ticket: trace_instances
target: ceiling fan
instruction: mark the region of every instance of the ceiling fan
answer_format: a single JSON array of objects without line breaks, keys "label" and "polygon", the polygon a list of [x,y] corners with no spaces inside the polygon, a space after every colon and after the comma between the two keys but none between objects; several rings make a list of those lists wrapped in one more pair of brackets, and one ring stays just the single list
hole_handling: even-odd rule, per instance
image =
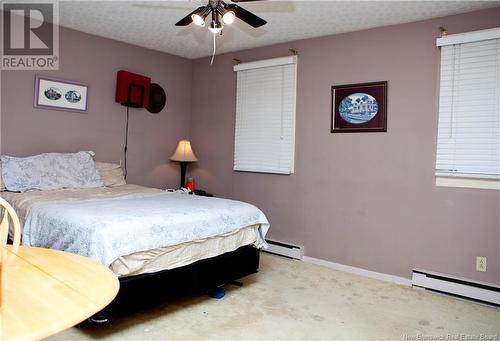
[{"label": "ceiling fan", "polygon": [[[268,22],[263,19],[235,4],[228,4],[221,0],[209,0],[207,5],[199,7],[175,24],[177,26],[186,26],[194,22],[195,25],[203,27],[205,24],[206,18],[210,15],[210,23],[208,29],[215,34],[221,32],[224,24],[232,24],[236,17],[255,28],[265,25]],[[261,0],[232,0],[230,1],[236,3],[254,1],[263,1]]]}]

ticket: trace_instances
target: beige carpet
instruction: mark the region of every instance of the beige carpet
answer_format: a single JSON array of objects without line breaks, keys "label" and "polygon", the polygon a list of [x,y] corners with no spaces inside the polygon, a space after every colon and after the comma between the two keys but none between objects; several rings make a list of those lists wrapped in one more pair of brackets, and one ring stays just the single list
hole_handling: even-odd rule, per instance
[{"label": "beige carpet", "polygon": [[496,335],[496,341],[500,336],[500,309],[461,300],[353,275],[306,263],[287,259],[263,253],[260,273],[245,278],[243,288],[227,286],[226,296],[218,301],[204,296],[180,300],[158,308],[131,315],[103,328],[68,329],[50,340],[110,340],[223,339],[227,340],[250,339],[327,339],[416,340],[427,337],[437,339],[442,336],[444,340],[459,340],[463,337],[485,336]]}]

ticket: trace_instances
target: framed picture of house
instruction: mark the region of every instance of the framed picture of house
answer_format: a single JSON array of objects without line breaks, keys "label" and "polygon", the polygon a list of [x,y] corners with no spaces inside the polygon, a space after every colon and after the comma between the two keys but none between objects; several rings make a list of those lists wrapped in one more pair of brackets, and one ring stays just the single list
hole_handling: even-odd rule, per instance
[{"label": "framed picture of house", "polygon": [[387,81],[379,81],[381,82],[362,83],[358,84],[338,85],[332,86],[331,133],[358,132],[387,132]]},{"label": "framed picture of house", "polygon": [[88,90],[88,85],[79,82],[67,81],[38,75],[35,77],[34,108],[68,111],[84,113],[87,112]]}]

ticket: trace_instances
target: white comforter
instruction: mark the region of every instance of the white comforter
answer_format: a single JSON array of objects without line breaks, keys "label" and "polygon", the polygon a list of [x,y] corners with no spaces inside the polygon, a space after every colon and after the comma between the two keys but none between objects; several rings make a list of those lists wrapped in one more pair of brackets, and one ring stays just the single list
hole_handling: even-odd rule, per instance
[{"label": "white comforter", "polygon": [[189,241],[202,239],[239,230],[250,225],[260,225],[260,241],[258,247],[265,245],[264,238],[269,227],[269,223],[263,213],[253,205],[237,201],[155,191],[142,191],[113,196],[89,197],[51,200],[24,200],[24,204],[20,204],[25,211],[23,232],[22,236],[24,245],[52,248],[71,252],[92,258],[107,266],[119,257],[136,252],[174,245]]}]

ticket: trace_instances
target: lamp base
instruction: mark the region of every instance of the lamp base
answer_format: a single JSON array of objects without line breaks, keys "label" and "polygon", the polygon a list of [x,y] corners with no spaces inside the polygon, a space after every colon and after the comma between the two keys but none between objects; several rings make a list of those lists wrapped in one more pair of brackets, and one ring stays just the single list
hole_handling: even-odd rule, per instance
[{"label": "lamp base", "polygon": [[186,184],[185,178],[187,169],[188,162],[185,162],[181,161],[180,164],[181,171],[180,188],[182,188],[186,186],[185,184]]}]

